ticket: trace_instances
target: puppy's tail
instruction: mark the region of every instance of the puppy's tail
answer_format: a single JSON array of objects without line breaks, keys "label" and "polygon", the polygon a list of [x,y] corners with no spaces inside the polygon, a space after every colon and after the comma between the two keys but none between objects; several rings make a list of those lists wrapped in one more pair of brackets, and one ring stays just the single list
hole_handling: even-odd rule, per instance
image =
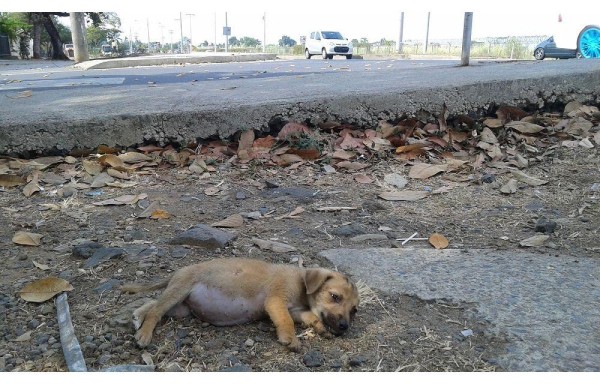
[{"label": "puppy's tail", "polygon": [[126,284],[118,288],[123,292],[128,293],[133,293],[148,292],[164,288],[168,286],[169,279],[166,279],[160,282],[150,285]]}]

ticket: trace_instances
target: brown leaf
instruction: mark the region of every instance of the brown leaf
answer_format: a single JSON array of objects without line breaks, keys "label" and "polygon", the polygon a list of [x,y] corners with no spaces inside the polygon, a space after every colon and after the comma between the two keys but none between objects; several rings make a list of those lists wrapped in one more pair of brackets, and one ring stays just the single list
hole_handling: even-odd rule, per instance
[{"label": "brown leaf", "polygon": [[489,118],[483,121],[483,125],[489,128],[500,128],[504,125],[503,124],[501,119],[497,119]]},{"label": "brown leaf", "polygon": [[442,235],[437,233],[433,233],[429,238],[429,243],[432,245],[437,249],[444,249],[448,247],[449,243],[448,239]]},{"label": "brown leaf", "polygon": [[360,173],[362,174],[355,174],[354,176],[354,180],[359,183],[362,184],[368,184],[373,183],[374,180],[370,177],[368,175],[364,174]]},{"label": "brown leaf", "polygon": [[343,161],[336,164],[335,165],[336,167],[341,168],[347,169],[352,171],[361,170],[370,166],[368,164],[356,162]]},{"label": "brown leaf", "polygon": [[378,195],[381,198],[388,201],[414,201],[422,199],[428,196],[431,193],[424,191],[409,191],[407,190],[405,191],[384,192]]},{"label": "brown leaf", "polygon": [[136,204],[140,200],[146,199],[148,194],[142,193],[137,195],[123,195],[116,198],[108,199],[103,201],[97,202],[92,203],[97,206],[114,205],[127,205]]},{"label": "brown leaf", "polygon": [[448,142],[441,138],[437,136],[431,136],[427,138],[428,141],[439,146],[443,148],[447,148],[449,146]]},{"label": "brown leaf", "polygon": [[305,125],[293,122],[288,122],[282,129],[279,133],[277,137],[280,140],[285,140],[291,137],[300,137],[302,134],[311,135],[312,131]]},{"label": "brown leaf", "polygon": [[323,130],[331,130],[339,127],[342,125],[338,122],[320,122],[322,123],[318,123],[318,127]]},{"label": "brown leaf", "polygon": [[250,150],[253,146],[253,143],[255,139],[255,135],[254,130],[251,129],[244,131],[241,133],[238,145],[238,153],[241,151],[246,151]]},{"label": "brown leaf", "polygon": [[130,180],[131,178],[127,172],[122,172],[114,168],[108,168],[106,172],[109,176],[120,179],[126,180]]},{"label": "brown leaf", "polygon": [[410,152],[414,150],[423,148],[426,145],[423,143],[414,143],[416,144],[412,144],[401,146],[396,148],[396,154],[404,153],[406,152]]},{"label": "brown leaf", "polygon": [[158,209],[151,213],[150,218],[153,219],[158,220],[163,219],[167,219],[171,217],[170,213],[166,211],[161,209]]},{"label": "brown leaf", "polygon": [[107,167],[111,167],[119,171],[131,172],[133,169],[126,166],[124,161],[116,155],[112,154],[108,154],[101,156],[98,160],[100,164]]},{"label": "brown leaf", "polygon": [[270,136],[255,139],[252,146],[254,150],[266,150],[271,149],[276,142],[275,138],[269,135]]},{"label": "brown leaf", "polygon": [[539,132],[545,129],[545,128],[539,125],[527,122],[518,121],[514,121],[505,125],[506,128],[510,128],[516,130],[521,133],[532,134],[538,133]]},{"label": "brown leaf", "polygon": [[145,146],[139,147],[137,149],[140,151],[148,153],[151,152],[162,151],[163,149],[163,148],[153,145],[149,145]]},{"label": "brown leaf", "polygon": [[339,148],[344,149],[355,149],[364,147],[363,139],[361,138],[356,138],[349,134],[346,134],[343,139],[339,144]]},{"label": "brown leaf", "polygon": [[287,151],[288,154],[293,154],[298,156],[302,159],[307,160],[314,160],[319,158],[320,156],[320,151],[317,149],[298,149],[292,148]]},{"label": "brown leaf", "polygon": [[241,227],[244,223],[243,217],[239,214],[234,214],[222,220],[215,223],[211,224],[212,227],[231,228],[236,228]]},{"label": "brown leaf", "polygon": [[101,164],[100,165],[97,161],[89,160],[83,160],[82,163],[83,167],[86,172],[92,176],[95,176],[101,173],[103,168]]},{"label": "brown leaf", "polygon": [[408,176],[411,178],[420,179],[426,179],[435,175],[439,173],[447,171],[447,164],[439,164],[415,163],[411,169]]},{"label": "brown leaf", "polygon": [[279,165],[282,166],[286,166],[294,163],[303,162],[304,160],[299,156],[298,155],[285,153],[279,156],[273,156],[273,160]]},{"label": "brown leaf", "polygon": [[153,158],[142,153],[138,152],[126,152],[126,153],[118,155],[118,158],[122,160],[125,163],[136,163],[148,161],[152,161],[154,159]]},{"label": "brown leaf", "polygon": [[26,183],[26,179],[22,177],[16,175],[0,174],[0,186],[7,188],[22,185]]},{"label": "brown leaf", "polygon": [[27,232],[23,231],[19,231],[14,234],[12,239],[13,243],[21,245],[34,246],[39,246],[41,243],[41,239],[43,235],[35,233]]},{"label": "brown leaf", "polygon": [[510,122],[511,121],[520,120],[528,115],[526,112],[518,108],[510,106],[501,106],[496,112],[496,114],[500,120],[504,123]]},{"label": "brown leaf", "polygon": [[191,172],[198,174],[202,174],[206,172],[207,172],[208,168],[206,164],[202,159],[196,158],[190,165],[188,168]]},{"label": "brown leaf", "polygon": [[48,300],[60,293],[66,291],[70,291],[74,289],[72,285],[66,280],[54,277],[47,277],[30,283],[24,286],[19,292],[21,298],[26,301],[40,303]]},{"label": "brown leaf", "polygon": [[511,194],[516,193],[516,192],[518,188],[518,183],[516,179],[510,179],[506,184],[501,187],[500,192],[506,194]]},{"label": "brown leaf", "polygon": [[520,245],[526,247],[535,247],[543,245],[544,242],[550,238],[550,236],[548,235],[537,235],[530,237],[519,242]]},{"label": "brown leaf", "polygon": [[220,191],[221,190],[217,187],[208,187],[203,191],[206,195],[211,196],[217,195]]},{"label": "brown leaf", "polygon": [[98,146],[97,151],[98,154],[113,154],[118,153],[118,149],[110,147],[102,144]]},{"label": "brown leaf", "polygon": [[357,155],[355,153],[343,150],[339,149],[341,150],[337,150],[332,154],[332,158],[334,159],[345,160],[349,160],[355,156]]}]

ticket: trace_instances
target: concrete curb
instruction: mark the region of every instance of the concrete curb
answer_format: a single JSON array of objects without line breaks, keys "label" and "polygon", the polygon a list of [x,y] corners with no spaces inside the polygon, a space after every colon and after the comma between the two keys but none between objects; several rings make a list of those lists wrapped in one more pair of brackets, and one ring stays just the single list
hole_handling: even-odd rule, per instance
[{"label": "concrete curb", "polygon": [[239,62],[273,60],[277,58],[276,54],[216,54],[180,55],[158,56],[150,56],[136,57],[92,60],[80,63],[74,65],[75,68],[84,70],[121,68],[141,66],[172,65],[194,64],[207,63],[216,63]]}]

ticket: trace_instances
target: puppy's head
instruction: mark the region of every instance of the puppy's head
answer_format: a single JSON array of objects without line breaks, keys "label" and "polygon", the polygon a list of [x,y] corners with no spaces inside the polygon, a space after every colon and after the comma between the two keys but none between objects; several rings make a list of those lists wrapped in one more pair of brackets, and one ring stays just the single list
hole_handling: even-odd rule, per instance
[{"label": "puppy's head", "polygon": [[304,278],[305,285],[311,311],[320,317],[328,331],[337,336],[343,334],[349,327],[351,322],[356,314],[359,301],[358,291],[355,285],[343,274],[322,268],[311,268],[306,270]]}]

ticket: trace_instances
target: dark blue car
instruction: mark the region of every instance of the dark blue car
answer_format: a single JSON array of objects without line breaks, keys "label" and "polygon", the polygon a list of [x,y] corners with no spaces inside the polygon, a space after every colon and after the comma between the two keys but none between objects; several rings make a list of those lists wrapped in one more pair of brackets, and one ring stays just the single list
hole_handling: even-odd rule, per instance
[{"label": "dark blue car", "polygon": [[562,48],[557,46],[553,37],[548,38],[537,45],[534,51],[534,57],[538,60],[542,60],[545,58],[558,58],[560,59],[581,57],[582,58],[600,58],[600,27],[593,25],[588,25],[581,30],[577,38],[576,48]]}]

